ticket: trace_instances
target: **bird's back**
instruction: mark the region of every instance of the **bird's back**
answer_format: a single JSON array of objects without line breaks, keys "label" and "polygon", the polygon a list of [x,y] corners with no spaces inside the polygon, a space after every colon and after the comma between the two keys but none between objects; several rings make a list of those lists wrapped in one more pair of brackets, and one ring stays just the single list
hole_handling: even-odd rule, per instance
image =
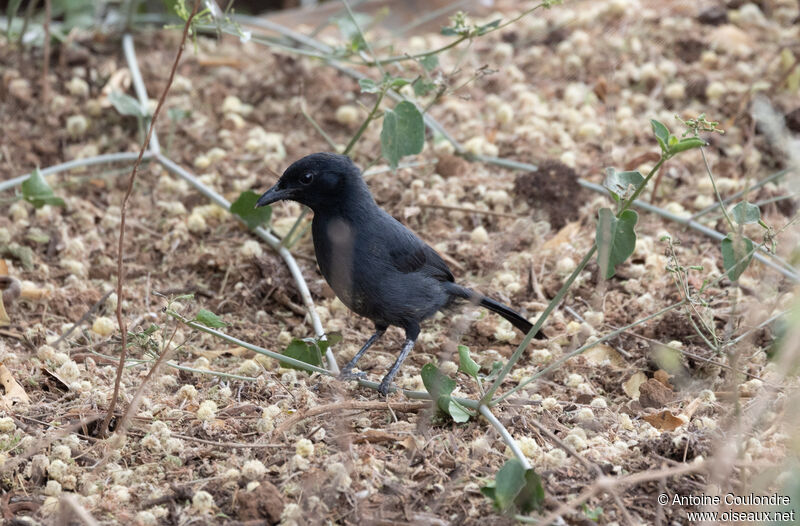
[{"label": "bird's back", "polygon": [[443,284],[453,281],[453,276],[446,264],[438,254],[401,223],[373,203],[373,206],[362,208],[357,214],[315,214],[312,229],[317,259],[322,273],[337,295],[350,309],[380,325],[393,325],[405,327],[412,323],[418,323],[453,301]]}]

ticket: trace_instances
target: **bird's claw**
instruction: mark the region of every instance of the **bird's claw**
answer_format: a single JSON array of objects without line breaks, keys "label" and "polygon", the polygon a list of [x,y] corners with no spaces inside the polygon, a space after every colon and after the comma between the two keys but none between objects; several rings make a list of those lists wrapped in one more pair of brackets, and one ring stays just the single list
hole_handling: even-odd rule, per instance
[{"label": "bird's claw", "polygon": [[381,382],[381,383],[378,388],[378,392],[385,397],[389,397],[388,396],[390,392],[390,386],[391,384],[387,382]]},{"label": "bird's claw", "polygon": [[344,381],[365,379],[367,375],[365,372],[355,372],[351,370],[342,370],[339,375],[339,379]]}]

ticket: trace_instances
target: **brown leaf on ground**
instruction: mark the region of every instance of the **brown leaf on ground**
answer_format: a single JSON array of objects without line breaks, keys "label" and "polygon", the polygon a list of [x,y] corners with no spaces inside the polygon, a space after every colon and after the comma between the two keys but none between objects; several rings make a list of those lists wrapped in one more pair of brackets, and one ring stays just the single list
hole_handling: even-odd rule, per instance
[{"label": "brown leaf on ground", "polygon": [[13,376],[10,370],[0,362],[0,384],[4,388],[4,393],[0,398],[0,409],[10,410],[15,406],[19,404],[30,404],[30,399],[25,391]]},{"label": "brown leaf on ground", "polygon": [[246,494],[240,492],[238,497],[239,507],[238,518],[243,521],[265,519],[271,524],[277,524],[283,512],[284,506],[280,491],[270,482],[266,480],[261,480],[258,487]]},{"label": "brown leaf on ground", "polygon": [[623,391],[631,398],[635,400],[639,399],[640,393],[640,386],[645,383],[647,379],[645,374],[641,372],[637,372],[624,382],[623,387]]},{"label": "brown leaf on ground", "polygon": [[643,415],[642,418],[653,426],[661,431],[672,431],[684,424],[683,420],[672,414],[672,412],[668,410],[661,411],[663,412],[650,415]]},{"label": "brown leaf on ground", "polygon": [[672,390],[657,380],[651,378],[646,382],[639,386],[639,401],[642,407],[646,408],[650,407],[655,408],[661,408],[673,400],[674,394]]},{"label": "brown leaf on ground", "polygon": [[654,374],[654,379],[658,381],[668,388],[672,389],[672,386],[669,380],[670,374],[666,371],[662,369],[658,369]]}]

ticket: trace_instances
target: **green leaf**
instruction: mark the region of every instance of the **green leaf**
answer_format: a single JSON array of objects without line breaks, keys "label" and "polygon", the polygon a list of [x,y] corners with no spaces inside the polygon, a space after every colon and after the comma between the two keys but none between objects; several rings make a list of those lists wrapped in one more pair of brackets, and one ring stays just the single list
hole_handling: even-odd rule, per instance
[{"label": "green leaf", "polygon": [[337,344],[343,340],[343,337],[341,333],[337,331],[335,331],[326,334],[327,347],[331,347]]},{"label": "green leaf", "polygon": [[602,208],[599,212],[598,222],[596,230],[596,242],[598,249],[598,263],[601,275],[605,280],[613,277],[615,273],[615,267],[625,261],[634,252],[636,241],[636,235],[634,229],[639,217],[634,210],[625,210],[618,219],[609,208]]},{"label": "green leaf", "polygon": [[460,34],[458,30],[454,27],[453,27],[447,26],[449,27],[442,27],[441,32],[442,35],[447,36],[455,36]]},{"label": "green leaf", "polygon": [[697,148],[702,147],[707,145],[706,141],[698,137],[689,137],[682,139],[676,144],[670,146],[670,154],[676,154],[688,150]]},{"label": "green leaf", "polygon": [[397,77],[395,78],[391,78],[387,79],[387,83],[390,88],[396,90],[402,87],[411,83],[411,82],[407,80],[402,78]]},{"label": "green leaf", "polygon": [[414,104],[408,101],[401,101],[393,110],[389,109],[385,110],[383,125],[380,137],[383,157],[388,161],[393,169],[397,167],[399,161],[403,156],[421,153],[424,143],[425,126],[422,115]]},{"label": "green leaf", "polygon": [[467,422],[472,415],[471,414],[468,409],[455,400],[450,397],[446,397],[449,399],[448,407],[446,412],[451,416],[454,421],[458,423],[462,423]]},{"label": "green leaf", "polygon": [[613,168],[610,167],[606,169],[606,177],[602,185],[607,188],[616,201],[629,198],[644,181],[643,175],[637,171],[630,171],[618,172]]},{"label": "green leaf", "polygon": [[734,220],[740,225],[758,223],[761,219],[759,207],[746,201],[742,201],[735,205],[731,211]]},{"label": "green leaf", "polygon": [[544,503],[545,493],[541,478],[532,468],[525,471],[525,484],[520,491],[515,500],[517,507],[524,513],[529,513],[535,510],[541,510]]},{"label": "green leaf", "polygon": [[[287,347],[282,354],[291,358],[313,365],[318,366],[322,366],[322,359],[320,351],[316,346],[299,339],[294,339]],[[300,370],[301,369],[287,362],[279,361],[282,367]]]},{"label": "green leaf", "polygon": [[520,462],[515,458],[507,461],[498,472],[495,481],[480,489],[482,493],[493,501],[495,508],[503,513],[512,513],[518,511],[526,514],[537,509],[541,509],[544,502],[544,489],[540,478],[533,469],[526,470]]},{"label": "green leaf", "polygon": [[424,96],[426,95],[435,88],[435,83],[426,80],[422,78],[418,78],[412,83],[412,87],[416,96]]},{"label": "green leaf", "polygon": [[170,120],[174,122],[178,122],[191,116],[191,110],[186,110],[181,108],[173,107],[167,110],[167,113]]},{"label": "green leaf", "polygon": [[430,54],[420,59],[420,63],[425,70],[429,72],[436,68],[439,65],[438,56],[434,54]]},{"label": "green leaf", "polygon": [[380,86],[373,79],[359,79],[358,82],[361,88],[361,93],[376,93],[380,90]]},{"label": "green leaf", "polygon": [[666,126],[658,121],[654,119],[650,121],[654,133],[661,148],[663,153],[668,153],[668,144],[670,133]]},{"label": "green leaf", "polygon": [[31,203],[34,207],[38,209],[46,205],[61,206],[65,206],[65,202],[60,198],[54,195],[53,191],[41,174],[38,168],[34,169],[29,178],[24,181],[21,185],[23,199]]},{"label": "green leaf", "polygon": [[109,94],[109,100],[116,110],[122,115],[127,115],[134,116],[138,118],[143,118],[147,116],[147,112],[136,99],[119,91],[115,90]]},{"label": "green leaf", "polygon": [[204,309],[200,309],[192,321],[196,322],[211,328],[221,328],[227,326],[228,324],[222,320],[219,316],[212,312]]},{"label": "green leaf", "polygon": [[732,281],[736,281],[746,269],[749,265],[753,257],[753,252],[754,246],[752,241],[748,238],[744,236],[739,236],[733,233],[729,233],[721,242],[721,248],[723,259],[723,266],[728,277]]},{"label": "green leaf", "polygon": [[459,359],[459,371],[463,372],[471,377],[476,378],[481,367],[470,357],[469,347],[462,345],[458,345]]},{"label": "green leaf", "polygon": [[456,382],[452,379],[440,371],[435,365],[428,363],[421,370],[421,376],[426,389],[433,399],[437,400],[441,397],[449,396],[456,387]]},{"label": "green leaf", "polygon": [[263,225],[268,224],[271,218],[272,206],[266,206],[255,208],[256,202],[258,201],[259,195],[249,190],[241,193],[237,199],[230,205],[230,212],[240,217],[251,230]]},{"label": "green leaf", "polygon": [[476,32],[477,35],[483,35],[492,30],[498,27],[502,19],[498,19],[489,23],[477,27]]},{"label": "green leaf", "polygon": [[429,363],[424,366],[421,371],[421,376],[426,389],[441,411],[451,416],[453,420],[459,423],[465,422],[473,415],[470,411],[451,397],[450,394],[455,389],[456,383],[453,379],[444,374],[434,365]]},{"label": "green leaf", "polygon": [[20,245],[17,243],[10,243],[4,250],[12,257],[20,261],[24,269],[30,271],[34,269],[34,251],[29,247]]}]

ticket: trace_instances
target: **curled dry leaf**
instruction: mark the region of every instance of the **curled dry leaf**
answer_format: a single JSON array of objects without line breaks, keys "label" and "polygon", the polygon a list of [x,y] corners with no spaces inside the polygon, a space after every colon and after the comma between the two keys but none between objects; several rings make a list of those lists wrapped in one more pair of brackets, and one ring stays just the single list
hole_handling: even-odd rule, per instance
[{"label": "curled dry leaf", "polygon": [[655,379],[650,379],[639,387],[639,401],[642,407],[661,408],[671,402],[674,398],[674,393],[671,389]]},{"label": "curled dry leaf", "polygon": [[584,352],[582,356],[589,364],[601,366],[602,365],[612,365],[618,367],[625,367],[625,360],[616,350],[609,346],[604,344],[599,344]]},{"label": "curled dry leaf", "polygon": [[126,93],[130,87],[131,83],[131,75],[128,68],[120,68],[111,75],[102,90],[100,107],[107,108],[111,107],[111,101],[109,100],[109,96],[114,90],[122,93]]},{"label": "curled dry leaf", "polygon": [[30,400],[27,394],[20,384],[16,381],[11,372],[4,364],[0,363],[0,385],[2,385],[4,392],[0,397],[0,409],[10,410],[20,404],[29,404]]},{"label": "curled dry leaf", "polygon": [[563,227],[550,239],[546,241],[542,247],[542,251],[552,250],[557,248],[563,244],[573,244],[572,237],[580,231],[580,221],[573,221],[575,222],[568,223]]},{"label": "curled dry leaf", "polygon": [[668,388],[672,389],[672,386],[669,380],[670,374],[666,371],[662,369],[658,369],[654,374],[654,379],[658,381]]},{"label": "curled dry leaf", "polygon": [[21,287],[20,296],[25,299],[33,301],[37,301],[49,298],[51,291],[47,289],[39,287],[32,283],[23,281]]},{"label": "curled dry leaf", "polygon": [[665,411],[650,415],[643,415],[642,418],[660,431],[673,431],[685,423],[685,421],[681,418],[672,414],[672,412],[668,410],[663,410]]},{"label": "curled dry leaf", "polygon": [[623,385],[623,390],[630,398],[634,400],[638,400],[640,392],[639,391],[640,386],[645,383],[647,379],[646,375],[642,372],[637,372],[628,379]]}]

